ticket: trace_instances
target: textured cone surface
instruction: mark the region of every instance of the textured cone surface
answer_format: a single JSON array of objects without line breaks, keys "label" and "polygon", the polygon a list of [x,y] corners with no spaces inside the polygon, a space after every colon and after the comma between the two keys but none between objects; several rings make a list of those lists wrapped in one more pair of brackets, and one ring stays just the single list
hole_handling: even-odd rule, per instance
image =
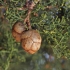
[{"label": "textured cone surface", "polygon": [[12,35],[17,42],[20,42],[21,40],[21,34],[17,33],[16,31],[12,30]]},{"label": "textured cone surface", "polygon": [[25,25],[21,22],[17,22],[13,25],[13,28],[17,33],[21,33],[26,30]]},{"label": "textured cone surface", "polygon": [[40,49],[41,41],[41,37],[39,33],[37,32],[39,31],[34,30],[30,30],[28,31],[27,31],[21,35],[21,42],[22,46],[26,52],[31,53],[29,54],[34,54],[36,52]]},{"label": "textured cone surface", "polygon": [[22,22],[18,21],[20,22],[17,22],[13,25],[12,30],[12,34],[14,38],[17,42],[20,42],[21,41],[21,37],[22,31],[23,33],[26,29],[26,27]]}]

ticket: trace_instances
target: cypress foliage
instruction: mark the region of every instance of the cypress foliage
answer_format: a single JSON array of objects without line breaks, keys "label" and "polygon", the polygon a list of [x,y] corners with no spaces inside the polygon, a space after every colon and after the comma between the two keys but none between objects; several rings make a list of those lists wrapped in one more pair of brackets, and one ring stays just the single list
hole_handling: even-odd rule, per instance
[{"label": "cypress foliage", "polygon": [[[46,60],[45,60],[43,55],[45,54],[43,53],[50,53],[48,54],[53,55],[57,58],[55,59],[60,58],[64,56],[65,58],[70,59],[70,1],[68,0],[40,0],[35,6],[31,12],[30,16],[30,20],[31,26],[32,28],[38,30],[40,33],[42,38],[42,42],[40,50],[37,53],[33,54],[34,55],[28,53],[23,50],[25,49],[22,49],[21,44],[16,42],[12,36],[11,29],[12,31],[12,27],[16,21],[24,21],[25,17],[26,19],[27,13],[27,9],[25,9],[22,7],[26,5],[25,4],[26,0],[0,0],[0,70],[14,70],[12,69],[17,70],[45,70],[44,66],[46,62]],[[56,67],[58,68],[57,65]],[[32,0],[34,1],[36,0]]]}]

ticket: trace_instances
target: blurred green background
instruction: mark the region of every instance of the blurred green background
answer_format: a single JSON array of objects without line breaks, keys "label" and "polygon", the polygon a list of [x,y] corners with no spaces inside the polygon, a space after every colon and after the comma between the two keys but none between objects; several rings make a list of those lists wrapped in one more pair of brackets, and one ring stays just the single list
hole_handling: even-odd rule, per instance
[{"label": "blurred green background", "polygon": [[11,29],[12,31],[12,27],[16,21],[23,21],[26,16],[26,14],[27,10],[19,10],[17,9],[23,7],[24,3],[25,5],[26,0],[0,0],[0,70],[70,70],[70,0],[40,0],[40,1],[34,8],[31,13],[31,15],[30,19],[31,25],[33,29],[37,29],[40,33],[42,38],[42,43],[40,48],[39,51],[38,51],[34,54],[30,54],[26,52],[22,48],[21,44],[16,42],[12,36]]}]

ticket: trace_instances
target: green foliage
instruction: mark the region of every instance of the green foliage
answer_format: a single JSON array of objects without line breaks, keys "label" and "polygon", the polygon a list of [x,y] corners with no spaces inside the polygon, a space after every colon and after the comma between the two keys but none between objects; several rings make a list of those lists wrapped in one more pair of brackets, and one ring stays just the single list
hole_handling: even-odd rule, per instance
[{"label": "green foliage", "polygon": [[[30,20],[31,24],[32,27],[39,30],[40,33],[42,38],[42,44],[40,49],[37,53],[33,54],[34,55],[29,54],[23,50],[20,43],[18,43],[13,39],[11,31],[12,27],[13,24],[18,20],[19,20],[23,21],[26,16],[26,14],[27,10],[19,10],[16,8],[20,8],[25,4],[25,0],[7,0],[7,3],[6,3],[2,0],[0,2],[1,5],[2,3],[2,7],[3,5],[5,9],[6,7],[6,12],[2,14],[2,8],[0,8],[0,14],[1,14],[0,18],[2,18],[3,14],[5,18],[1,19],[0,20],[0,68],[1,68],[0,70],[18,70],[18,66],[20,70],[44,70],[44,67],[43,67],[45,63],[46,62],[44,58],[43,53],[47,52],[51,54],[55,54],[53,55],[57,58],[61,58],[60,57],[64,56],[69,59],[70,59],[70,45],[69,47],[70,43],[70,1],[68,0],[42,0],[36,5],[31,14]],[[65,9],[64,14],[62,17],[62,19],[58,18],[59,15],[56,14],[61,7],[63,7]],[[46,6],[48,6],[51,5],[53,6],[53,8],[49,10],[45,9]],[[38,15],[38,17],[34,16],[34,13],[37,13]],[[50,48],[53,50],[48,50],[46,49]],[[57,3],[58,7],[55,7]],[[19,67],[20,66],[22,67]]]}]

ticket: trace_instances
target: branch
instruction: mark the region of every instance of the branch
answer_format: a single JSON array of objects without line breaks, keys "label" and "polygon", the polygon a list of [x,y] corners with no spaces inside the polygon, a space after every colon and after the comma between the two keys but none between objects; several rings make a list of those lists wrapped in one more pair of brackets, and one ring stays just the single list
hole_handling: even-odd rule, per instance
[{"label": "branch", "polygon": [[30,15],[32,11],[35,6],[39,1],[39,0],[32,2],[34,1],[28,0],[27,0],[25,4],[22,9],[28,9],[27,16],[24,20],[24,23],[26,23],[29,30],[30,29],[31,29],[30,19]]},{"label": "branch", "polygon": [[31,29],[30,20],[30,18],[31,10],[28,10],[27,15],[28,16],[24,19],[24,23],[26,23],[28,28]]}]

